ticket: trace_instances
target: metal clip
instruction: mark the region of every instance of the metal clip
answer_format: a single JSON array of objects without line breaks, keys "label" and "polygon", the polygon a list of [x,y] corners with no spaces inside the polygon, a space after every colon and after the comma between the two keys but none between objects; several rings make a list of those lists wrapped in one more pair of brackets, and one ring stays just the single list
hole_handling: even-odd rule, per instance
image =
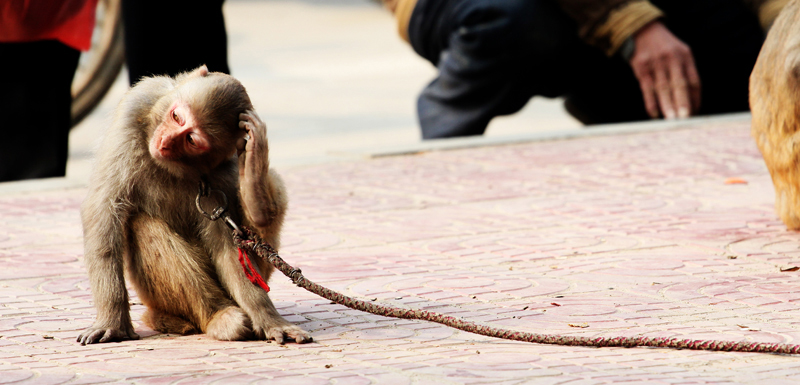
[{"label": "metal clip", "polygon": [[230,229],[231,228],[238,236],[243,237],[244,235],[243,231],[239,228],[235,222],[231,219],[229,215],[225,215],[223,219]]},{"label": "metal clip", "polygon": [[[226,224],[240,236],[244,234],[238,226],[229,215],[226,214],[228,207],[228,200],[226,195],[223,191],[215,189],[209,187],[205,177],[202,177],[199,184],[198,193],[195,200],[196,206],[199,212],[208,219],[212,221],[215,221],[222,218]],[[210,197],[212,193],[215,193],[221,197],[222,204],[211,211],[211,213],[207,212],[201,205],[201,198],[205,198]]]},{"label": "metal clip", "polygon": [[[195,200],[196,206],[199,212],[209,219],[214,221],[222,217],[223,214],[227,211],[228,205],[228,200],[226,195],[223,191],[209,188],[204,178],[201,178],[198,194]],[[212,193],[216,193],[221,196],[222,204],[214,209],[209,213],[201,206],[201,198],[210,197]]]}]

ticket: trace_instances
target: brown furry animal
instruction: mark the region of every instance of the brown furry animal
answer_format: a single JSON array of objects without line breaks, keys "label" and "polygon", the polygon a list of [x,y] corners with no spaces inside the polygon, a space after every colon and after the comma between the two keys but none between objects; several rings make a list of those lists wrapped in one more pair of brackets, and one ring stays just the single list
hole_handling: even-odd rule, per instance
[{"label": "brown furry animal", "polygon": [[[112,126],[102,144],[87,196],[81,211],[85,244],[85,258],[97,311],[97,321],[77,338],[81,345],[139,338],[132,325],[123,269],[148,309],[142,321],[160,332],[186,334],[203,332],[218,340],[272,339],[282,343],[285,337],[300,343],[312,340],[308,334],[279,315],[266,292],[248,280],[238,263],[237,251],[224,222],[206,220],[194,206],[201,176],[205,178],[212,189],[221,190],[228,197],[231,217],[238,223],[253,227],[268,242],[277,248],[287,202],[282,180],[269,167],[266,127],[254,111],[243,86],[233,77],[219,73],[210,73],[204,66],[175,78],[157,77],[144,79],[127,93],[117,108]],[[273,269],[267,262],[257,259],[253,263],[267,280]]]},{"label": "brown furry animal", "polygon": [[775,210],[789,229],[800,230],[800,130],[800,59],[800,4],[796,1],[791,1],[784,9],[774,23],[767,37],[750,78],[750,104],[752,112],[752,134],[763,156],[772,177],[776,195]]}]

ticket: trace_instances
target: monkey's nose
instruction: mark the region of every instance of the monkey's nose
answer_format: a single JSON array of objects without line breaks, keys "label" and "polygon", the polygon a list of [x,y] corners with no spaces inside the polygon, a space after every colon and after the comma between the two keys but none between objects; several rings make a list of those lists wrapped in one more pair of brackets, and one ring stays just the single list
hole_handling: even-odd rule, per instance
[{"label": "monkey's nose", "polygon": [[163,146],[159,148],[159,153],[162,157],[167,158],[169,158],[172,154],[173,156],[173,151],[172,151],[170,146]]}]

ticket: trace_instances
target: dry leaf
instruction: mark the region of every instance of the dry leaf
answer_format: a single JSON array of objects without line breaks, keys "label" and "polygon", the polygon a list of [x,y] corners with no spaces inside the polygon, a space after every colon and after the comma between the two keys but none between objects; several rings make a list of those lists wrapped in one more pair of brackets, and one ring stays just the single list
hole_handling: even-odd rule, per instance
[{"label": "dry leaf", "polygon": [[589,326],[589,324],[588,323],[584,323],[576,324],[569,323],[568,325],[571,327],[582,328],[588,328]]},{"label": "dry leaf", "polygon": [[732,184],[747,184],[749,183],[745,180],[740,178],[727,178],[724,183],[729,185]]},{"label": "dry leaf", "polygon": [[792,266],[794,267],[782,268],[779,270],[782,272],[790,272],[800,270],[800,267],[796,266]]},{"label": "dry leaf", "polygon": [[552,301],[551,305],[556,306],[562,306],[560,304],[553,302]]}]

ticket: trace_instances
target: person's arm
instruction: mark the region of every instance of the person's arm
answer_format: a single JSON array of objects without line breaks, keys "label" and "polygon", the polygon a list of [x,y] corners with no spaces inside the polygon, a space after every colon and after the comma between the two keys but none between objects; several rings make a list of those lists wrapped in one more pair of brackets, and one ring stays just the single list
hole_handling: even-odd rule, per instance
[{"label": "person's arm", "polygon": [[635,48],[629,62],[640,85],[646,109],[649,116],[656,119],[660,115],[667,119],[686,118],[698,111],[701,100],[701,83],[690,48],[675,36],[660,22],[656,20],[637,31],[632,37]]},{"label": "person's arm", "polygon": [[601,49],[609,56],[620,54],[628,61],[639,83],[648,115],[654,118],[662,116],[668,119],[688,117],[699,108],[701,97],[700,81],[690,48],[669,31],[659,19],[664,16],[663,12],[646,0],[558,0],[561,7],[578,23],[578,33],[586,42]]},{"label": "person's arm", "polygon": [[601,49],[609,56],[615,55],[625,42],[625,41],[641,28],[664,15],[662,11],[646,0],[557,0],[560,6],[577,24],[579,36],[587,43]]}]

